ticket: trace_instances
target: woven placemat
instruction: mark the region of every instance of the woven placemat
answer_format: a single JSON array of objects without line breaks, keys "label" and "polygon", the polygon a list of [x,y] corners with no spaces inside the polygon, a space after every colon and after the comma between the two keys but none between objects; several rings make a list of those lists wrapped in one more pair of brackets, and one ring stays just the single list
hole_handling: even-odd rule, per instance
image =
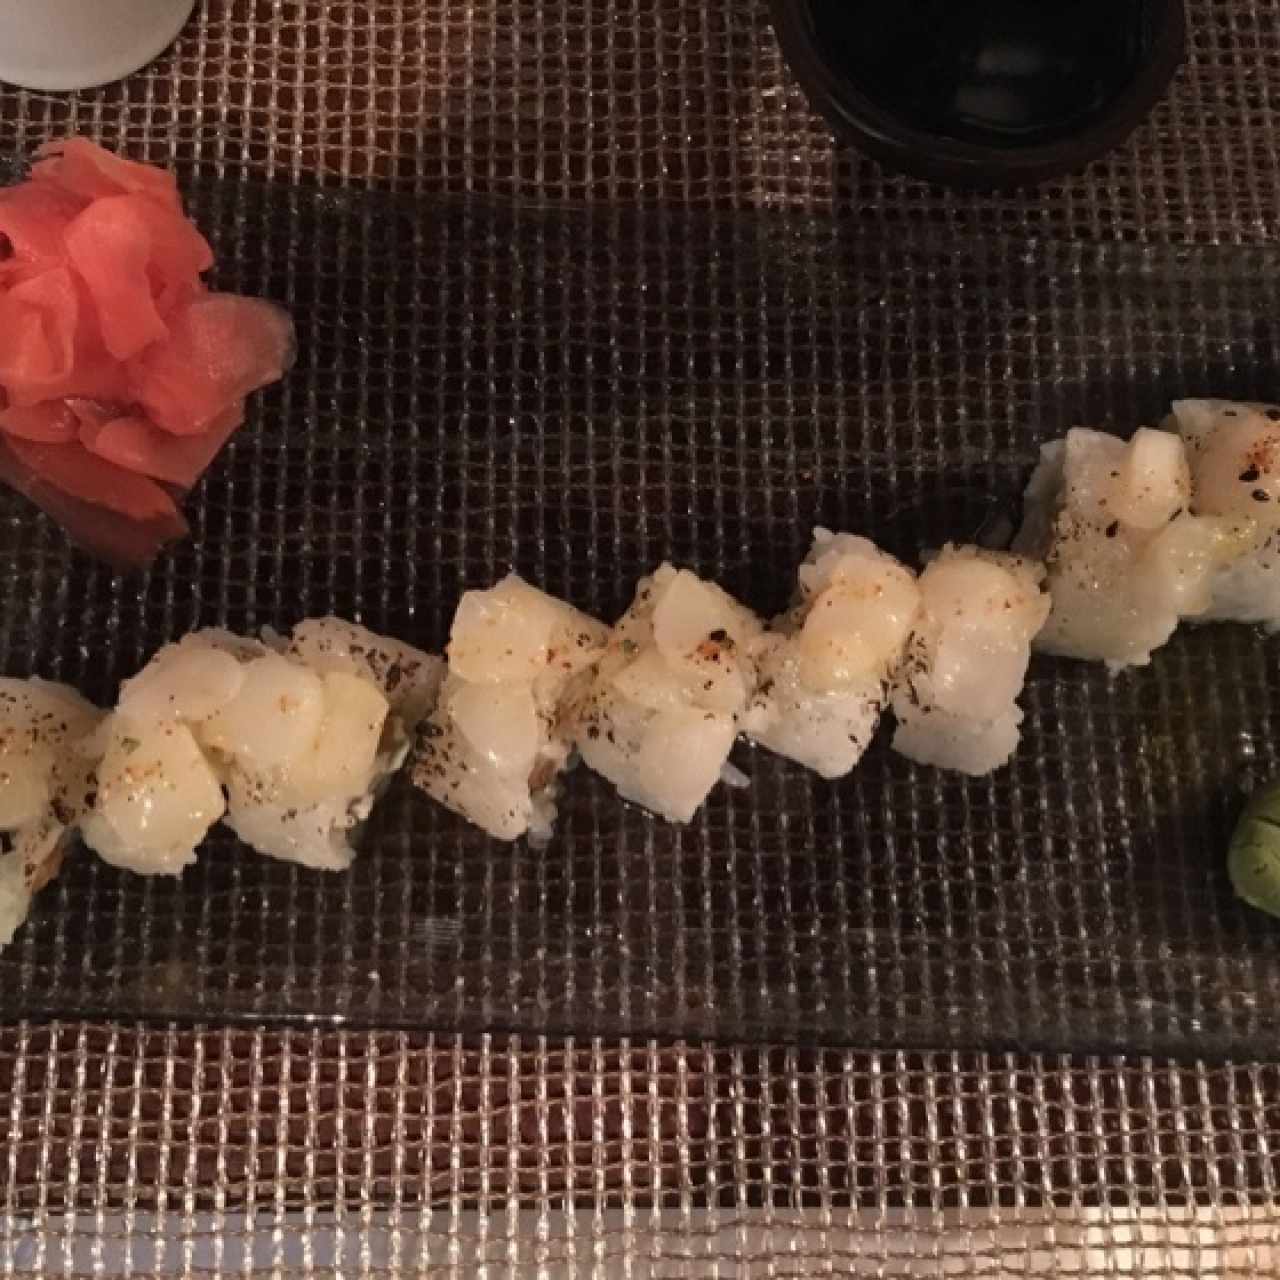
[{"label": "woven placemat", "polygon": [[8,1273],[182,1275],[395,1275],[1037,1277],[1249,1278],[1273,1275],[1280,1262],[1275,1153],[1280,1137],[1280,1074],[1271,1067],[1176,1066],[1145,1060],[939,1055],[870,1055],[674,1046],[312,1033],[178,1031],[80,1025],[14,1029],[0,1042],[0,1077],[11,1101],[4,1216],[0,1223],[0,1264]]},{"label": "woven placemat", "polygon": [[849,210],[872,222],[927,222],[1038,230],[1073,237],[1262,242],[1273,237],[1280,197],[1277,137],[1280,16],[1267,0],[1189,0],[1190,56],[1167,101],[1125,146],[1075,179],[1034,192],[994,195],[949,192],[889,176],[851,150],[838,149],[784,68],[761,0],[718,5],[688,0],[476,0],[461,5],[413,0],[204,0],[175,51],[121,85],[72,96],[0,91],[0,140],[23,150],[64,129],[92,130],[190,174],[257,176],[294,183],[360,183],[421,193],[468,191],[536,200]]},{"label": "woven placemat", "polygon": [[[11,1111],[0,1265],[12,1270],[318,1274],[423,1269],[662,1275],[1259,1275],[1277,1263],[1275,1073],[1266,1067],[1175,1066],[1147,1059],[901,1055],[519,1040],[356,1032],[170,1031],[90,1024],[16,1027],[3,1048]],[[760,6],[681,3],[262,3],[205,4],[172,55],[123,85],[73,97],[0,94],[0,139],[12,154],[74,128],[173,167],[245,251],[283,215],[254,218],[263,187],[360,187],[384,198],[489,196],[544,228],[583,206],[648,210],[651,232],[687,216],[834,215],[843,230],[961,255],[960,274],[992,233],[1039,239],[1059,275],[1078,271],[1065,241],[1101,242],[1087,269],[1153,261],[1161,305],[1115,316],[1090,386],[1054,384],[1034,401],[1052,412],[1147,413],[1194,368],[1227,392],[1268,394],[1272,335],[1267,270],[1280,177],[1271,104],[1280,89],[1280,16],[1270,4],[1192,5],[1192,57],[1170,100],[1128,146],[1078,179],[1034,194],[954,195],[888,176],[830,141],[784,73]],[[44,1014],[73,988],[86,998],[62,1012],[178,1012],[193,996],[174,949],[136,923],[170,918],[193,930],[235,917],[230,953],[204,953],[216,1012],[255,1016],[254,964],[282,891],[295,927],[284,943],[293,1003],[309,994],[311,881],[230,856],[181,889],[137,887],[81,867],[46,915],[64,961]],[[158,636],[228,607],[236,619],[266,622],[283,593],[292,440],[261,419],[205,491],[194,550],[140,590],[90,575],[90,630],[76,643],[29,605],[6,608],[5,669],[48,665],[101,691]],[[1130,968],[1080,946],[1068,976],[1102,1014],[1148,1041],[1196,1044],[1207,994],[1238,1053],[1269,1013],[1271,935],[1237,915],[1196,842],[1177,829],[1169,894],[1148,900],[1150,937],[1182,945],[1166,982],[1159,947]],[[806,833],[763,844],[753,817],[731,809],[729,826],[702,825],[688,848],[664,835],[633,847],[647,870],[638,881],[602,873],[595,854],[570,864],[573,912],[603,912],[626,886],[628,919],[645,919],[650,884],[683,921],[727,901],[738,931],[759,903],[837,921],[847,906],[812,858]],[[285,422],[311,421],[308,483],[348,491],[342,416],[367,414],[371,387],[429,442],[466,403],[536,412],[559,388],[491,387],[488,367],[449,368],[457,398],[397,397],[402,330],[394,347],[366,346],[366,358],[273,403]],[[1215,782],[1251,733],[1260,772],[1270,764],[1268,652],[1243,635],[1202,653],[1195,637],[1117,705],[1100,734],[1156,710],[1180,748],[1200,657],[1249,673],[1240,705],[1195,727],[1206,768],[1187,780],[1196,834],[1213,827]],[[520,528],[385,572],[381,555],[353,555],[342,503],[307,561],[334,566],[306,583],[307,600],[362,601],[370,618],[437,642],[460,574],[503,566]],[[995,954],[1004,936],[983,850],[960,840],[954,874],[914,875],[868,900],[893,964],[920,917],[961,919],[968,946],[931,975]],[[680,962],[745,999],[760,1033],[803,1026],[813,1009],[772,999],[798,970],[864,992],[867,976],[824,967],[821,949],[754,953],[698,934]],[[563,870],[546,863],[542,883],[490,856],[488,867],[428,880],[427,908],[468,903],[494,923],[469,974],[515,972],[529,960],[501,931],[512,887],[535,885],[521,924],[583,946],[538,904],[563,903]],[[620,544],[612,524],[599,545],[628,575],[663,545],[705,547],[744,595],[757,578],[733,538],[753,516],[675,484],[661,510],[685,521]],[[499,461],[491,415],[444,461],[464,480],[445,501],[460,503],[501,476],[513,497],[505,516],[536,509],[565,466],[600,470],[601,458],[542,452],[534,466]],[[1053,858],[1014,906],[1055,885],[1068,918],[1120,935],[1128,921],[1115,909],[1157,881],[1076,878]],[[1153,375],[1137,364],[1152,314],[1166,317],[1185,241],[1220,265],[1199,323],[1159,330],[1176,354]],[[622,484],[703,464],[747,492],[748,436],[706,454],[662,452],[672,424],[608,459]],[[223,265],[227,284],[341,283],[343,259],[311,274],[270,237]],[[466,239],[440,315],[485,317],[484,341],[451,330],[443,349],[511,359],[487,296],[467,292]],[[806,353],[807,366],[754,371],[757,385],[821,386],[828,338],[794,315],[772,350]],[[6,570],[11,594],[29,577],[48,584],[65,555],[51,530],[18,524]],[[1135,772],[1120,866],[1137,867],[1131,834],[1162,813],[1158,752]],[[552,951],[528,970],[564,1008],[601,1016],[594,970],[568,989]],[[782,496],[768,512],[770,564],[792,561],[812,506]],[[974,467],[994,481],[1023,467],[1033,441],[997,434],[1003,453],[971,422]],[[375,857],[354,903],[383,919],[397,889],[399,846]],[[553,587],[602,607],[600,562],[577,575],[538,544]],[[881,321],[890,359],[920,359],[934,337],[904,314]],[[335,293],[288,299],[372,314],[400,304],[356,280]],[[942,492],[941,472],[920,466],[904,478],[897,538],[912,536],[912,505]],[[7,998],[31,1001],[48,940],[36,922]],[[1026,969],[1037,998],[1001,1005],[999,1019],[1052,1010],[1062,974]],[[782,421],[822,423],[847,386],[781,407]],[[991,811],[1023,820],[1040,780],[1023,774]],[[756,404],[724,407],[729,366],[710,380],[720,421],[759,421]],[[926,986],[916,1040],[952,1038]],[[364,453],[350,504],[396,460]],[[1086,792],[1106,774],[1089,745],[1074,763]],[[824,1025],[847,1028],[868,1011],[827,1002]],[[87,940],[66,931],[86,893],[96,922]],[[159,959],[141,996],[124,982],[138,959]],[[366,958],[335,906],[343,963]],[[743,852],[731,865],[706,860],[730,830]],[[669,956],[665,934],[653,933],[632,965]],[[568,502],[564,519],[585,538],[597,516]],[[507,990],[470,1006],[499,1026]],[[1068,384],[1092,334],[1083,311]],[[428,293],[415,343],[436,338]],[[620,383],[605,369],[595,386],[614,406]],[[419,1013],[431,1024],[450,1022],[447,998]],[[1198,951],[1212,982],[1181,980]],[[804,797],[785,779],[777,819]],[[742,334],[728,325],[721,351],[740,356]],[[906,849],[892,867],[938,866]],[[935,386],[935,407],[973,392]],[[313,217],[310,194],[285,220]],[[1076,943],[1050,928],[1050,949]]]}]

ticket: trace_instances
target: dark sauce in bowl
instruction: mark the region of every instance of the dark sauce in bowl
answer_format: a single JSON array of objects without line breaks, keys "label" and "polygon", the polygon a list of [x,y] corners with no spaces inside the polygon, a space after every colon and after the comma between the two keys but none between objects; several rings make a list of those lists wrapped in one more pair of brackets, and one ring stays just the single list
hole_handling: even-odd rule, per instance
[{"label": "dark sauce in bowl", "polygon": [[[995,166],[1017,168],[1021,154],[1030,168],[1071,168],[1067,151],[1079,142],[1081,152],[1105,150],[1136,125],[1162,93],[1182,54],[1184,30],[1181,6],[1168,0],[774,0],[775,17],[789,60],[834,122],[854,128],[875,149],[892,148],[902,160],[925,139],[991,154]],[[982,167],[975,153],[959,159],[957,171]]]},{"label": "dark sauce in bowl", "polygon": [[816,45],[825,52],[833,69],[857,85],[865,95],[917,129],[971,142],[1016,146],[1060,141],[1100,117],[1131,81],[1149,43],[1143,4],[1122,0],[893,0],[809,0]]}]

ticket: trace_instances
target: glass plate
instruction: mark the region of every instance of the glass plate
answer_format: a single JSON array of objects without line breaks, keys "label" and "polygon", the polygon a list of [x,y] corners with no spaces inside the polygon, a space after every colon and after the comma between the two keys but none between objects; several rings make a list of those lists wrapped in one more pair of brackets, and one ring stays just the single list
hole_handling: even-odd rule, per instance
[{"label": "glass plate", "polygon": [[[408,200],[227,183],[195,190],[192,208],[219,250],[221,285],[282,300],[300,323],[301,363],[286,384],[266,395],[189,504],[194,536],[146,574],[117,578],[67,547],[59,531],[12,494],[0,496],[0,670],[67,680],[102,701],[163,642],[197,626],[278,627],[332,611],[438,651],[460,592],[512,569],[609,620],[626,608],[636,577],[667,557],[707,574],[765,614],[784,605],[815,523],[867,534],[901,556],[974,534],[996,507],[1015,503],[1042,442],[1081,422],[1129,431],[1182,394],[1275,398],[1276,254],[1268,250],[963,238],[939,225],[905,223],[894,233],[787,213],[715,214]],[[1099,667],[1036,659],[1028,682],[1023,744],[1011,768],[976,782],[907,764],[879,739],[852,778],[832,785],[745,746],[734,754],[751,788],[719,791],[688,829],[669,828],[624,805],[583,769],[569,779],[557,836],[546,850],[495,843],[400,783],[377,811],[352,872],[330,876],[260,859],[219,833],[181,881],[135,879],[78,852],[0,961],[0,1016],[340,1021],[385,1026],[815,1041],[826,1044],[1259,1054],[1280,1050],[1280,926],[1234,902],[1223,866],[1227,835],[1244,793],[1276,770],[1277,646],[1247,628],[1186,629],[1144,670],[1112,680]]]}]

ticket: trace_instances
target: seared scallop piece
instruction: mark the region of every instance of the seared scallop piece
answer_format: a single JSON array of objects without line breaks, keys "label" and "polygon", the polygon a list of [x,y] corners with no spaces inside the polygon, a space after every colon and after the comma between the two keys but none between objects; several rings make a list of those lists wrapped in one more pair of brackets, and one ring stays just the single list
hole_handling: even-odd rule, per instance
[{"label": "seared scallop piece", "polygon": [[1018,745],[1023,714],[1017,703],[1025,681],[1033,641],[1048,617],[1052,601],[1042,587],[1046,574],[1042,564],[1019,556],[968,546],[947,546],[927,565],[919,580],[922,607],[894,685],[893,705],[898,724],[893,741],[893,749],[915,761],[978,776],[1005,765]]},{"label": "seared scallop piece", "polygon": [[34,894],[56,875],[73,834],[94,799],[99,751],[93,736],[103,714],[68,686],[35,679],[0,679],[0,946],[8,944],[28,914]]},{"label": "seared scallop piece", "polygon": [[718,587],[665,563],[653,575],[640,581],[633,604],[614,630],[593,677],[575,686],[568,707],[573,739],[586,765],[612,782],[621,796],[671,821],[687,823],[720,779],[758,681],[755,653],[763,631],[760,619]]},{"label": "seared scallop piece", "polygon": [[1229,520],[1192,514],[1192,471],[1183,442],[1173,433],[1143,428],[1128,442],[1096,430],[1076,429],[1042,449],[1041,460],[1026,492],[1025,521],[1012,549],[1046,564],[1053,609],[1034,647],[1050,654],[1104,662],[1113,670],[1148,664],[1153,652],[1167,642],[1181,620],[1201,616],[1212,604],[1214,575],[1229,558],[1235,539]]},{"label": "seared scallop piece", "polygon": [[412,764],[412,781],[430,796],[496,838],[512,841],[527,834],[537,841],[549,838],[555,818],[558,780],[571,757],[572,742],[561,716],[562,701],[570,684],[591,668],[604,651],[609,629],[582,612],[534,587],[513,573],[487,590],[466,592],[456,611],[447,652],[447,671],[434,712],[419,729]]},{"label": "seared scallop piece", "polygon": [[856,765],[872,740],[886,702],[888,684],[902,658],[921,604],[914,573],[865,538],[817,529],[811,551],[798,572],[798,602],[763,634],[755,651],[760,681],[744,718],[744,731],[753,741],[833,780],[848,774]]},{"label": "seared scallop piece", "polygon": [[1198,516],[1217,520],[1225,529],[1225,554],[1210,580],[1208,607],[1196,619],[1202,621],[1220,620],[1262,624],[1270,631],[1280,630],[1280,407],[1209,400],[1188,400],[1174,403],[1172,421],[1187,446],[1192,476],[1191,510]]}]

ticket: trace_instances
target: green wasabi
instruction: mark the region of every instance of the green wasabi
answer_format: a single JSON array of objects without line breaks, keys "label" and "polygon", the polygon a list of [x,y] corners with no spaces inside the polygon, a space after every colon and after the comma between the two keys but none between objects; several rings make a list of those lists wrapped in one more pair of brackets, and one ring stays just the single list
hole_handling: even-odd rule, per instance
[{"label": "green wasabi", "polygon": [[1250,905],[1273,916],[1280,917],[1280,781],[1264,787],[1251,798],[1235,829],[1230,846],[1228,867],[1230,879],[1237,895]]}]

